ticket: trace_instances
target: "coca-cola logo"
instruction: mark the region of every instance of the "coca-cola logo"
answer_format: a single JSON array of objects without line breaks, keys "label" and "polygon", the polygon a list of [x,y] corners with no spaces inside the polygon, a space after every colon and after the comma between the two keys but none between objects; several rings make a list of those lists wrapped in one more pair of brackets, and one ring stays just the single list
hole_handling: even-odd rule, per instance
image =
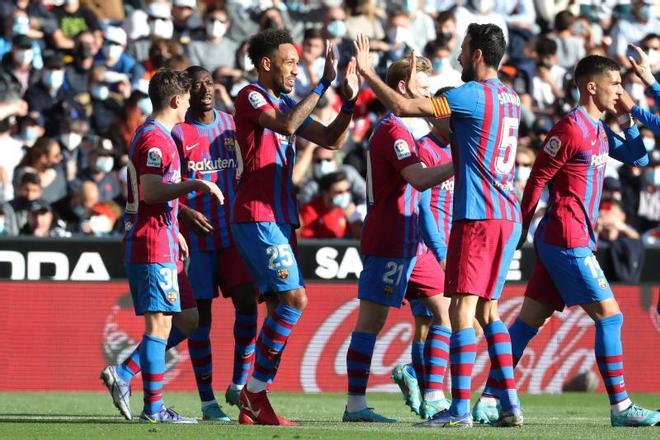
[{"label": "coca-cola logo", "polygon": [[[102,335],[102,351],[106,365],[116,365],[125,360],[135,349],[139,343],[144,332],[143,320],[136,317],[133,308],[131,295],[127,293],[118,299],[111,309],[105,320]],[[173,347],[166,352],[165,384],[177,378],[180,372],[179,364],[189,358],[187,350],[177,347]]]},{"label": "coca-cola logo", "polygon": [[[593,350],[594,330],[593,321],[579,308],[571,308],[564,312],[555,314],[545,329],[541,331],[534,342],[527,347],[516,371],[517,386],[520,390],[537,393],[544,392],[560,392],[563,384],[579,373],[589,370],[597,371]],[[360,301],[353,299],[338,305],[316,329],[304,351],[300,368],[300,382],[304,392],[320,392],[337,389],[346,385],[346,356]],[[372,360],[369,382],[369,391],[396,391],[397,387],[391,382],[390,375],[392,370],[399,362],[410,363],[410,352],[413,336],[413,321],[407,318],[408,308],[401,313],[391,314],[389,321],[377,339]],[[480,335],[476,360],[473,372],[473,387],[476,391],[485,384],[490,364],[486,341]],[[508,327],[517,316],[524,297],[519,296],[501,300],[499,307],[502,319]],[[450,389],[450,378],[448,374],[445,380],[446,389]]]}]

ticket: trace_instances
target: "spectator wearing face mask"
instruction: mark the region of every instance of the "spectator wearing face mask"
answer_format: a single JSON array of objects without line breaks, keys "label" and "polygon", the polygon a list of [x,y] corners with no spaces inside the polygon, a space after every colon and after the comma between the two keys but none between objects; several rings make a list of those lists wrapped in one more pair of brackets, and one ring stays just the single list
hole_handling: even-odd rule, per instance
[{"label": "spectator wearing face mask", "polygon": [[318,147],[314,150],[312,161],[312,176],[302,184],[298,196],[299,203],[304,204],[309,202],[314,198],[319,195],[319,182],[323,176],[337,171],[341,171],[345,173],[351,188],[351,198],[356,205],[362,205],[366,203],[366,182],[362,176],[350,165],[339,165],[335,156],[335,151],[324,149],[326,148]]},{"label": "spectator wearing face mask", "polygon": [[46,132],[49,134],[58,135],[60,128],[60,124],[63,117],[63,111],[66,107],[80,114],[84,113],[82,107],[73,100],[73,96],[69,91],[64,88],[65,73],[62,54],[55,52],[46,55],[44,61],[44,68],[41,75],[40,81],[29,87],[25,93],[24,98],[28,104],[28,109],[30,113],[37,113],[43,115]]},{"label": "spectator wearing face mask", "polygon": [[635,283],[639,282],[644,261],[644,248],[638,232],[626,223],[626,217],[621,204],[615,200],[602,200],[596,226],[596,231],[600,243],[605,243],[609,245],[601,251],[605,253],[605,264],[601,265],[607,279],[614,282],[622,282]]},{"label": "spectator wearing face mask", "polygon": [[200,41],[192,41],[185,49],[191,64],[194,65],[200,65],[210,72],[214,71],[220,67],[235,68],[235,54],[239,46],[236,42],[227,37],[227,33],[231,26],[231,22],[225,9],[214,7],[209,7],[204,15],[205,33],[205,39]]},{"label": "spectator wearing face mask", "polygon": [[657,228],[660,224],[660,150],[654,150],[649,154],[650,162],[648,166],[642,170],[641,179],[642,177],[641,190],[639,196],[639,206],[637,214],[639,221],[639,230],[643,232],[653,228]]},{"label": "spectator wearing face mask", "polygon": [[81,171],[76,182],[73,183],[74,190],[80,187],[82,183],[88,181],[96,183],[99,191],[99,201],[102,202],[114,200],[121,195],[121,184],[118,176],[114,169],[114,157],[113,152],[102,147],[97,147],[91,152],[89,160],[89,167]]},{"label": "spectator wearing face mask", "polygon": [[508,29],[504,16],[495,11],[495,6],[496,0],[469,0],[462,5],[456,8],[455,14],[457,26],[456,33],[457,38],[455,51],[457,55],[460,51],[460,48],[468,26],[470,23],[485,24],[496,24],[503,32],[507,44],[509,40]]},{"label": "spectator wearing face mask", "polygon": [[301,220],[300,238],[315,238],[319,239],[330,238],[358,238],[362,221],[356,206],[351,199],[351,190],[349,182],[345,173],[341,171],[324,175],[319,182],[320,194],[308,203],[302,205],[300,212]]},{"label": "spectator wearing face mask", "polygon": [[430,42],[436,40],[435,24],[432,17],[424,10],[424,0],[402,0],[401,5],[403,12],[407,14],[410,23],[409,27],[411,34],[415,37],[411,41],[412,48],[421,53],[426,45]]},{"label": "spectator wearing face mask", "polygon": [[[6,53],[2,58],[1,65],[1,70],[10,76],[20,89],[22,96],[30,86],[38,82],[40,73],[35,67],[35,46],[32,40],[25,35],[18,35],[13,37],[11,51]],[[38,65],[44,65],[40,58],[41,54],[36,44],[39,60]]]},{"label": "spectator wearing face mask", "polygon": [[[133,34],[127,50],[134,59],[139,63],[145,63],[151,58],[153,45],[159,40],[170,41],[175,45],[179,43],[172,40],[174,29],[172,18],[171,3],[159,1],[154,1],[147,6],[145,11],[139,10],[134,12],[131,18],[131,31]],[[161,65],[145,66],[149,70],[156,70],[164,65],[164,59]]]},{"label": "spectator wearing face mask", "polygon": [[65,170],[62,161],[63,157],[61,151],[59,143],[54,139],[46,137],[42,137],[36,141],[34,145],[28,150],[14,172],[14,184],[15,186],[20,182],[23,175],[27,173],[37,174],[43,193],[41,197],[49,203],[54,204],[64,199],[68,194],[68,188]]},{"label": "spectator wearing face mask", "polygon": [[516,151],[514,185],[514,191],[519,201],[521,201],[525,186],[530,175],[536,157],[536,153],[531,149],[520,145]]},{"label": "spectator wearing face mask", "polygon": [[655,5],[655,0],[633,0],[632,3],[631,13],[626,17],[618,21],[611,30],[612,43],[609,49],[609,56],[616,60],[623,68],[630,68],[631,64],[627,56],[628,44],[638,44],[646,35],[658,32],[660,28],[660,23],[653,13],[652,9]]},{"label": "spectator wearing face mask", "polygon": [[33,52],[33,67],[40,70],[43,66],[41,54],[43,46],[43,33],[33,28],[33,24],[37,21],[23,10],[15,9],[5,21],[5,31],[4,35],[0,36],[0,56],[3,56],[10,51],[14,45],[14,39],[19,36],[26,37],[30,39]]},{"label": "spectator wearing face mask", "polygon": [[44,120],[42,116],[37,113],[32,113],[18,119],[18,123],[19,127],[16,139],[20,141],[22,145],[29,148],[33,146],[37,139],[45,135]]},{"label": "spectator wearing face mask", "polygon": [[61,132],[58,138],[62,152],[66,173],[67,181],[73,181],[81,168],[81,164],[86,163],[87,159],[86,157],[87,153],[82,147],[84,138],[89,129],[87,120],[66,118],[62,124]]},{"label": "spectator wearing face mask", "polygon": [[443,34],[427,44],[424,50],[424,55],[431,61],[432,67],[432,73],[429,77],[430,89],[434,91],[446,87],[456,87],[462,85],[461,73],[452,66],[451,59],[451,50],[449,44],[449,39]]},{"label": "spectator wearing face mask", "polygon": [[322,20],[322,32],[323,38],[330,41],[335,48],[335,58],[338,59],[338,69],[341,71],[347,64],[354,53],[353,40],[347,38],[347,32],[346,19],[347,15],[342,6],[326,6]]},{"label": "spectator wearing face mask", "polygon": [[110,127],[118,121],[121,115],[122,109],[122,95],[112,91],[113,84],[107,81],[108,78],[107,73],[103,68],[96,68],[91,75],[90,91],[91,101],[91,126],[93,131],[98,135],[107,137]]},{"label": "spectator wearing face mask", "polygon": [[[113,26],[107,26],[104,32],[104,43],[102,49],[96,56],[95,65],[104,67],[109,74],[115,73],[126,76],[132,85],[137,86],[137,82],[144,76],[145,70],[143,66],[137,62],[130,54],[126,52],[127,38],[126,32],[122,28]],[[119,75],[114,78],[120,79]],[[116,83],[121,81],[110,81]]]},{"label": "spectator wearing face mask", "polygon": [[386,36],[386,40],[389,46],[379,60],[378,71],[385,72],[391,63],[403,57],[411,51],[416,45],[412,42],[416,37],[411,33],[410,24],[410,19],[407,13],[401,8],[392,9],[388,14],[387,25],[385,30]]}]

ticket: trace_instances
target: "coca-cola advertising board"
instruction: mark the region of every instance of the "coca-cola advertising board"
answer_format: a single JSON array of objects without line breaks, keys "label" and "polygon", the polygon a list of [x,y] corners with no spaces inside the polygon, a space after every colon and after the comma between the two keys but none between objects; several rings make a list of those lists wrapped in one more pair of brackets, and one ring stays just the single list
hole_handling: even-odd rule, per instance
[{"label": "coca-cola advertising board", "polygon": [[[100,283],[46,282],[0,282],[0,341],[0,391],[37,390],[102,391],[98,375],[105,365],[123,360],[140,340],[143,330],[143,319],[134,315],[126,281]],[[316,392],[341,392],[346,390],[346,372],[345,357],[358,309],[355,283],[337,284],[310,283],[307,287],[309,302],[287,345],[273,390]],[[519,389],[529,392],[559,392],[564,384],[581,371],[598,371],[593,353],[594,329],[592,322],[578,307],[556,314],[547,326],[530,344],[516,372]],[[660,362],[660,317],[656,310],[659,287],[655,286],[615,286],[614,291],[625,317],[623,336],[626,385],[630,391],[660,392],[660,383],[657,379],[657,366]],[[378,339],[373,357],[369,387],[373,391],[397,391],[388,376],[396,363],[409,361],[413,330],[410,308],[392,309],[386,325]],[[214,382],[218,390],[225,389],[231,377],[233,346],[233,309],[229,301],[220,299],[214,302],[214,321],[212,335],[214,371]],[[168,390],[195,390],[194,378],[187,351],[184,343],[168,352],[166,381]],[[506,286],[500,306],[503,319],[508,324],[516,317],[523,298],[524,284]],[[475,370],[475,388],[484,385],[489,364],[485,341],[480,337]]]}]

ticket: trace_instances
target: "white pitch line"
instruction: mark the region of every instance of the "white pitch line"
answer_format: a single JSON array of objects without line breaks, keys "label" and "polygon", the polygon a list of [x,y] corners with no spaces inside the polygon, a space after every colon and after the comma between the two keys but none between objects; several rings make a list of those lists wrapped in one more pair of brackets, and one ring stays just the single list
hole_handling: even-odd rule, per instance
[{"label": "white pitch line", "polygon": [[116,422],[125,421],[122,418],[113,416],[65,416],[55,415],[51,416],[47,415],[25,415],[19,414],[15,415],[7,414],[0,414],[0,422],[5,421],[60,421],[64,422],[75,421],[118,421]]}]

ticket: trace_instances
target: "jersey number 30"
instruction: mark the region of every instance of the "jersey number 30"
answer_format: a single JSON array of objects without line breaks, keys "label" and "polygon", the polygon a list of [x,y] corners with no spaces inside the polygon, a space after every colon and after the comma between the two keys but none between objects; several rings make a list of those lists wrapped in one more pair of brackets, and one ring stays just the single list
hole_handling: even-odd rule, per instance
[{"label": "jersey number 30", "polygon": [[495,166],[498,173],[506,175],[510,173],[514,165],[517,147],[517,134],[519,123],[518,118],[508,117],[504,117],[502,123],[501,136],[498,143],[499,147],[498,157],[497,157]]}]

